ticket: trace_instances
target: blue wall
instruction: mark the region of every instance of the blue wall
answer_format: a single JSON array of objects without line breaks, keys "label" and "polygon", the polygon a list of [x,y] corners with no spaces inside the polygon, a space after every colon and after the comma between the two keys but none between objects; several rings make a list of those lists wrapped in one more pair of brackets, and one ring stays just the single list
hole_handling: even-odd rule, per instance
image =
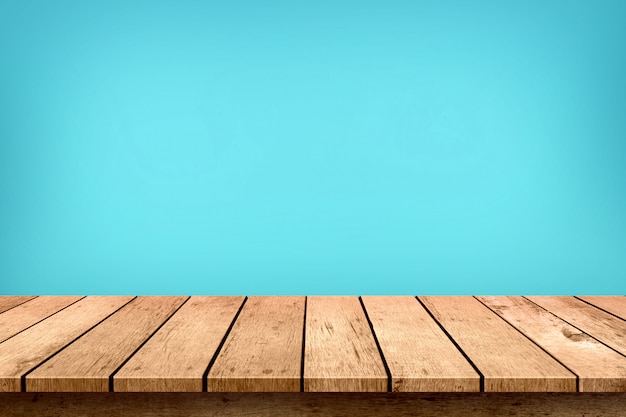
[{"label": "blue wall", "polygon": [[0,1],[0,293],[193,294],[626,294],[626,2],[622,1],[221,1]]}]

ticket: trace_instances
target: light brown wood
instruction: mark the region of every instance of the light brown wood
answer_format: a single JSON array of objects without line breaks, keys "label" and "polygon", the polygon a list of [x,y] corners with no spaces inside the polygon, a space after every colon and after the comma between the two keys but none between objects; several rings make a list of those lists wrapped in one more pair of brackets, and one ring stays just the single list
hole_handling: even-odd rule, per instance
[{"label": "light brown wood", "polygon": [[94,296],[85,298],[54,315],[22,332],[0,344],[0,392],[11,392],[20,391],[20,377],[55,353],[128,302],[133,297],[121,296],[117,297],[101,296]]},{"label": "light brown wood", "polygon": [[203,388],[203,375],[241,305],[244,300],[243,296],[221,297],[194,296],[186,303],[180,309],[114,376],[114,391],[139,392],[201,392]]},{"label": "light brown wood", "polygon": [[163,324],[188,297],[162,297],[138,297],[126,305],[110,317],[31,373],[26,376],[26,391],[37,392],[105,392],[109,390],[109,377],[141,344]]},{"label": "light brown wood", "polygon": [[180,417],[251,416],[292,417],[302,416],[365,417],[394,416],[457,417],[514,416],[571,417],[585,416],[623,417],[626,406],[626,394],[622,393],[40,393],[0,394],[0,414],[4,417],[41,416],[84,417]]},{"label": "light brown wood", "polygon": [[579,377],[579,391],[600,392],[626,392],[626,358],[572,326],[522,297],[477,297],[495,312],[526,335],[572,371]]},{"label": "light brown wood", "polygon": [[577,298],[581,299],[610,313],[621,318],[621,319],[626,320],[626,296],[578,296]]},{"label": "light brown wood", "polygon": [[399,297],[365,296],[362,299],[392,377],[392,392],[461,392],[480,391],[480,377],[470,364],[414,297],[406,296]]},{"label": "light brown wood", "polygon": [[[150,391],[198,391],[203,388],[222,391],[307,391],[336,392],[421,391],[476,389],[477,375],[472,362],[485,377],[482,385],[486,391],[574,391],[578,374],[581,391],[626,391],[626,355],[618,352],[626,321],[575,297],[398,297],[364,297],[361,303],[357,297],[274,297],[253,297],[242,305],[243,297],[88,297],[62,308],[71,299],[63,297],[38,297],[0,313],[0,328],[23,328],[0,344],[0,391],[105,390]],[[592,299],[599,304],[608,299]]]},{"label": "light brown wood", "polygon": [[542,307],[586,333],[615,349],[626,356],[626,321],[622,320],[572,297],[558,296],[529,296],[528,299]]},{"label": "light brown wood", "polygon": [[565,368],[473,297],[447,296],[418,297],[442,325],[484,376],[484,392],[567,392],[576,391],[576,377]]},{"label": "light brown wood", "polygon": [[307,298],[306,328],[304,366],[304,392],[364,392],[387,391],[388,377],[374,338],[361,305],[357,297],[312,296]]},{"label": "light brown wood", "polygon": [[35,324],[84,297],[77,296],[42,296],[17,306],[1,314],[0,315],[0,342],[1,342],[13,336],[23,330]]},{"label": "light brown wood", "polygon": [[248,299],[207,376],[207,390],[217,392],[291,392],[300,390],[300,376],[305,297],[281,297],[259,296]]},{"label": "light brown wood", "polygon": [[0,313],[2,313],[13,308],[30,300],[36,298],[35,296],[0,296]]}]

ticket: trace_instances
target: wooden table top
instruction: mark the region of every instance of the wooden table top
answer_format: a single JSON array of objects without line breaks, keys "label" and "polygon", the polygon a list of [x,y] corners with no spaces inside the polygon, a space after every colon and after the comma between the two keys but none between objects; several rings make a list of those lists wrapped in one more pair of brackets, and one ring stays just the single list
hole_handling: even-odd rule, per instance
[{"label": "wooden table top", "polygon": [[0,296],[0,392],[319,392],[626,392],[626,297],[622,296],[496,296],[360,296],[191,296]]}]

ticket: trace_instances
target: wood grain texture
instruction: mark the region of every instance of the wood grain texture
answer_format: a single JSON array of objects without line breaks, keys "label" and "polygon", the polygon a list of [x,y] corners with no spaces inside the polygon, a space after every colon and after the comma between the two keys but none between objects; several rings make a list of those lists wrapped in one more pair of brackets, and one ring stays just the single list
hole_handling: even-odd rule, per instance
[{"label": "wood grain texture", "polygon": [[35,296],[0,296],[0,314],[4,312],[28,301],[35,298]]},{"label": "wood grain texture", "polygon": [[626,356],[626,321],[622,320],[572,297],[556,296],[529,296],[528,299],[554,314],[567,322],[611,347]]},{"label": "wood grain texture", "polygon": [[428,296],[419,298],[442,325],[484,376],[484,391],[491,392],[568,392],[576,391],[576,377],[565,368],[473,297]]},{"label": "wood grain texture", "polygon": [[300,390],[300,377],[305,297],[281,297],[260,296],[248,298],[230,333],[207,376],[207,390],[215,392],[291,392]]},{"label": "wood grain texture", "polygon": [[626,392],[626,358],[572,326],[522,297],[479,297],[477,298],[539,345],[579,377],[579,391],[600,392]]},{"label": "wood grain texture", "polygon": [[[0,329],[15,333],[0,344],[0,392],[18,391],[24,388],[33,391],[108,391],[111,383],[117,391],[200,391],[204,386],[218,392],[291,392],[296,391],[349,393],[354,392],[395,391],[447,392],[476,389],[477,377],[472,362],[484,376],[485,391],[575,391],[577,373],[580,391],[626,392],[626,356],[620,351],[626,333],[625,320],[574,297],[365,297],[361,303],[357,297],[280,297],[254,297],[242,304],[244,297],[89,297],[78,299],[45,296],[26,300],[0,314]],[[622,300],[617,296],[588,299],[617,311]]]},{"label": "wood grain texture", "polygon": [[174,316],[124,365],[114,377],[114,391],[137,392],[201,392],[203,388],[203,375],[241,305],[245,298],[241,296],[225,297],[216,297],[194,296],[178,310]]},{"label": "wood grain texture", "polygon": [[121,296],[117,297],[101,296],[94,296],[85,298],[54,315],[22,332],[0,344],[0,392],[11,392],[20,391],[20,380],[21,376],[48,358],[131,300],[132,297]]},{"label": "wood grain texture", "polygon": [[579,296],[577,297],[612,314],[619,317],[624,320],[626,320],[626,296]]},{"label": "wood grain texture", "polygon": [[72,296],[42,296],[17,306],[1,314],[0,315],[0,342],[1,342],[13,336],[23,330],[35,324],[84,297]]},{"label": "wood grain texture", "polygon": [[528,416],[561,417],[584,416],[623,417],[626,406],[626,394],[620,393],[383,393],[144,393],[16,393],[8,394],[0,394],[0,414],[4,417],[41,416],[50,417],[163,417],[266,416],[276,417],[319,416],[349,417],[410,416],[441,417]]},{"label": "wood grain texture", "polygon": [[105,392],[109,390],[109,377],[159,326],[163,324],[188,297],[160,297],[139,297],[130,302],[110,317],[31,373],[26,376],[26,391],[39,392]]},{"label": "wood grain texture", "polygon": [[381,357],[361,304],[357,297],[346,297],[315,296],[307,298],[306,328],[304,366],[304,392],[366,392],[387,391],[388,377]]},{"label": "wood grain texture", "polygon": [[445,392],[480,391],[480,377],[473,368],[416,299],[410,296],[396,297],[364,296],[362,299],[392,377],[392,392]]}]

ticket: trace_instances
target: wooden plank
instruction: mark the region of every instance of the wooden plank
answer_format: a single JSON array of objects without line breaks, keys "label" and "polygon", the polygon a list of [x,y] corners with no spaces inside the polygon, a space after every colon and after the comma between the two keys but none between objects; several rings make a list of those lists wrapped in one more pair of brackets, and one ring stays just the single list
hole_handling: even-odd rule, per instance
[{"label": "wooden plank", "polygon": [[529,296],[528,299],[542,307],[586,333],[615,349],[626,356],[626,321],[622,320],[572,297],[558,296]]},{"label": "wooden plank", "polygon": [[84,297],[77,296],[41,296],[11,309],[1,314],[0,315],[0,342],[4,341],[25,329],[35,324]]},{"label": "wooden plank", "polygon": [[484,392],[566,392],[576,391],[576,377],[569,371],[473,297],[445,296],[418,297],[473,362],[484,376]]},{"label": "wooden plank", "polygon": [[260,296],[248,298],[207,377],[207,390],[215,392],[291,392],[300,390],[300,378],[305,297],[276,297]]},{"label": "wooden plank", "polygon": [[26,376],[26,391],[39,392],[109,392],[109,378],[135,350],[163,324],[188,297],[174,296],[170,297],[158,296],[137,297],[103,322],[31,373]]},{"label": "wooden plank", "polygon": [[114,391],[137,392],[201,392],[203,388],[203,375],[245,298],[241,296],[225,297],[214,297],[194,296],[178,310],[176,314],[114,375]]},{"label": "wooden plank", "polygon": [[364,392],[387,391],[388,377],[374,338],[361,305],[357,297],[314,296],[307,299],[304,369],[304,391],[311,392]]},{"label": "wooden plank", "polygon": [[117,297],[103,296],[94,296],[85,298],[43,321],[9,339],[0,345],[0,392],[11,392],[20,391],[20,377],[58,351],[132,299],[132,297],[122,296]]},{"label": "wooden plank", "polygon": [[576,374],[579,378],[579,391],[598,392],[626,392],[626,358],[572,326],[522,297],[477,297],[481,301],[531,339]]},{"label": "wooden plank", "polygon": [[577,298],[581,299],[610,313],[621,318],[621,319],[626,320],[626,296],[578,296]]},{"label": "wooden plank", "polygon": [[2,313],[28,301],[35,298],[35,296],[0,296],[0,313]]},{"label": "wooden plank", "polygon": [[461,392],[480,391],[480,376],[415,298],[409,296],[395,297],[373,296],[363,296],[362,300],[391,374],[393,392]]},{"label": "wooden plank", "polygon": [[388,393],[124,393],[20,393],[0,394],[0,416],[7,417],[40,416],[88,417],[154,417],[158,416],[179,417],[240,416],[301,417],[305,416],[362,417],[397,416],[454,417],[521,416],[567,417],[578,416],[606,416],[623,417],[626,406],[626,393]]}]

